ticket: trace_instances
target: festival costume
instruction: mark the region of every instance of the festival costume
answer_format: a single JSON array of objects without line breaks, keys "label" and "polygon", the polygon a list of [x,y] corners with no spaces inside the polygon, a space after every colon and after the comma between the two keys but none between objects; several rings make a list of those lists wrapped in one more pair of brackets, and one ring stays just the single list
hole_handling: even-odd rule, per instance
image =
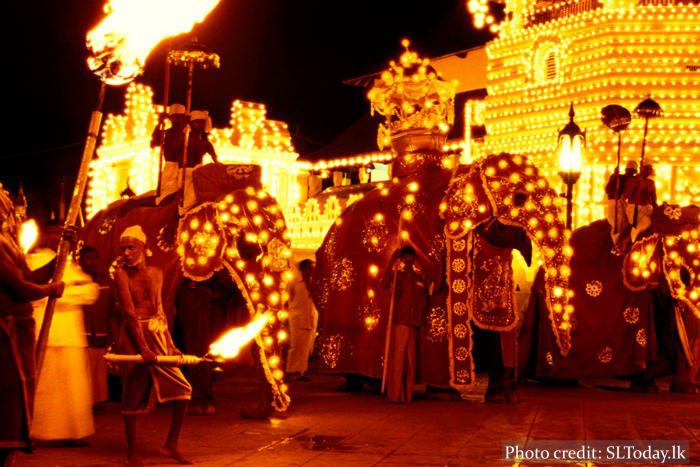
[{"label": "festival costume", "polygon": [[318,319],[318,312],[317,312],[305,283],[302,278],[298,277],[289,285],[290,298],[288,311],[289,315],[290,339],[290,348],[287,357],[287,364],[286,368],[288,373],[299,373],[303,374],[307,371],[308,361],[312,351]]},{"label": "festival costume", "polygon": [[[139,364],[120,364],[120,370],[122,378],[123,394],[122,413],[126,415],[146,413],[151,411],[155,408],[156,402],[161,403],[179,400],[190,400],[192,389],[179,368],[174,366]],[[151,351],[160,356],[175,355],[168,347],[168,326],[164,318],[159,316],[155,316],[150,318],[136,319],[137,325],[141,328],[146,344]],[[140,350],[130,337],[124,322],[121,329],[118,347],[118,353],[128,355],[140,354]]]},{"label": "festival costume", "polygon": [[[606,220],[598,220],[573,232],[571,239],[572,251],[570,284],[574,293],[573,304],[577,312],[575,334],[571,350],[566,357],[562,357],[556,349],[556,344],[551,334],[545,305],[544,270],[539,271],[533,284],[531,297],[520,340],[521,356],[521,376],[524,376],[530,355],[529,376],[566,379],[605,378],[630,374],[646,370],[649,362],[657,361],[657,337],[654,324],[655,314],[652,292],[648,290],[632,291],[625,286],[622,272],[624,256],[612,253],[613,246],[610,235],[610,227]],[[530,337],[537,356],[527,352]]]},{"label": "festival costume", "polygon": [[[606,211],[606,218],[613,229],[611,232],[614,243],[628,224],[625,209],[626,204],[622,195],[625,191],[627,182],[634,177],[634,173],[628,173],[620,174],[616,172],[611,175],[605,188],[607,198]],[[612,232],[616,230],[617,234],[612,233]]]},{"label": "festival costume", "polygon": [[428,297],[423,278],[412,269],[408,269],[404,263],[396,273],[394,296],[394,306],[390,331],[389,353],[387,363],[387,398],[393,402],[411,402],[417,366],[417,354],[419,331],[424,319],[427,307]]},{"label": "festival costume", "polygon": [[[36,390],[31,431],[31,438],[37,440],[74,440],[84,438],[94,433],[94,424],[92,410],[93,400],[90,362],[81,306],[92,303],[98,298],[98,286],[74,264],[68,263],[63,277],[66,288],[61,298],[57,301],[49,335],[44,362]],[[46,261],[55,254],[48,250],[27,256],[30,266]],[[41,326],[47,299],[33,302],[37,326]]]},{"label": "festival costume", "polygon": [[633,225],[631,236],[631,240],[635,241],[638,235],[651,227],[652,222],[651,218],[653,210],[653,207],[657,205],[656,188],[653,180],[637,175],[629,180],[626,184],[622,199],[626,201],[625,211],[629,224]]},{"label": "festival costume", "polygon": [[35,362],[34,358],[35,324],[34,320],[31,316],[31,307],[30,303],[18,304],[15,308],[2,310],[0,318],[0,410],[3,420],[0,424],[0,449],[29,449],[29,428],[33,403]]},{"label": "festival costume", "polygon": [[[0,415],[0,459],[11,449],[29,449],[29,431],[34,400],[35,360],[35,324],[32,314],[32,308],[29,302],[17,301],[10,295],[12,291],[5,288],[4,284],[0,284],[4,301],[0,308]],[[7,246],[16,250],[9,256],[19,269],[26,268],[23,256],[14,239],[10,238]],[[7,199],[0,184],[0,225],[8,222],[7,214],[12,207],[6,205]],[[15,216],[9,216],[12,220]]]}]

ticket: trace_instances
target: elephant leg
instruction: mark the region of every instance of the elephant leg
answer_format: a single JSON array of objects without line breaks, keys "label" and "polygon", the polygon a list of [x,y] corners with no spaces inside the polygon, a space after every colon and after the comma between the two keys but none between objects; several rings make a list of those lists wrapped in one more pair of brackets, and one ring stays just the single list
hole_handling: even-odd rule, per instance
[{"label": "elephant leg", "polygon": [[[178,294],[177,309],[177,315],[181,330],[185,353],[203,356],[207,354],[211,340],[211,295],[206,285],[187,281],[182,286]],[[210,403],[213,399],[212,389],[213,385],[213,370],[207,365],[194,365],[187,367],[186,375],[193,388],[192,401],[189,412],[195,414],[215,413],[215,409],[209,410]]]},{"label": "elephant leg", "polygon": [[242,418],[253,419],[266,419],[274,413],[272,388],[266,378],[260,356],[260,349],[256,342],[251,347],[255,364],[258,383],[258,403],[244,404],[239,413]]},{"label": "elephant leg", "polygon": [[485,348],[494,350],[491,352],[481,354],[487,359],[486,363],[488,374],[488,384],[485,396],[485,402],[492,403],[519,403],[520,401],[516,388],[515,363],[515,335],[512,331],[508,332],[499,332],[484,330],[480,332],[481,336],[481,343]]},{"label": "elephant leg", "polygon": [[687,363],[681,352],[679,352],[679,356],[676,365],[676,370],[672,379],[670,387],[670,392],[688,394],[700,394],[700,388],[693,383],[690,376],[690,368]]},{"label": "elephant leg", "polygon": [[631,377],[630,391],[634,392],[647,393],[656,393],[659,391],[658,387],[655,382],[655,379],[653,375],[653,372],[650,368],[645,371],[636,373]]},{"label": "elephant leg", "polygon": [[686,352],[683,341],[687,344],[688,340],[682,317],[678,316],[678,318],[675,339],[675,368],[670,387],[670,392],[688,394],[700,394],[700,388],[694,383],[691,375],[692,371]]}]

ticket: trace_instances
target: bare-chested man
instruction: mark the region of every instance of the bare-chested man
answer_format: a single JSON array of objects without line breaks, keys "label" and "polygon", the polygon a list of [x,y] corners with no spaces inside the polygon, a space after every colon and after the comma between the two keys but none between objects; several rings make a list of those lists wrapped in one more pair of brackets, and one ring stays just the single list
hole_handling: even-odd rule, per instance
[{"label": "bare-chested man", "polygon": [[[0,466],[11,464],[14,450],[28,448],[28,435],[34,395],[34,360],[35,328],[30,301],[48,296],[59,297],[63,294],[64,283],[45,284],[50,278],[54,268],[55,260],[38,269],[31,272],[26,263],[24,253],[18,242],[18,220],[15,215],[13,202],[0,183],[0,415]],[[69,236],[75,234],[72,229]]]},{"label": "bare-chested man", "polygon": [[174,402],[170,429],[164,445],[160,451],[163,455],[173,458],[183,464],[192,463],[179,452],[178,440],[187,405],[191,395],[191,387],[178,367],[154,365],[157,355],[181,355],[173,343],[161,304],[162,270],[146,264],[146,236],[140,226],[131,226],[124,230],[120,238],[120,246],[123,256],[123,266],[117,268],[114,275],[123,319],[118,348],[121,354],[141,354],[148,365],[123,365],[121,369],[123,389],[123,412],[128,446],[128,464],[134,466],[144,465],[135,448],[135,415],[153,410],[156,402]]}]

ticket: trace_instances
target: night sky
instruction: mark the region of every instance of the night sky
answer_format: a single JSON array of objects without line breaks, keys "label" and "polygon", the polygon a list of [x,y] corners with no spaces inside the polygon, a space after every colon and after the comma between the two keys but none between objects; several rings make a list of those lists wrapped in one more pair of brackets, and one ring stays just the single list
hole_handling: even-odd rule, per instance
[{"label": "night sky", "polygon": [[[221,69],[196,72],[192,107],[209,110],[216,127],[227,126],[231,101],[237,98],[266,103],[269,118],[286,121],[294,135],[295,147],[303,156],[322,147],[369,110],[365,90],[342,84],[343,80],[383,69],[401,50],[400,39],[407,36],[421,55],[437,56],[482,44],[490,37],[487,33],[474,31],[463,0],[428,0],[417,2],[394,0],[359,0],[352,2],[329,0],[221,0],[220,5],[193,31],[199,40],[221,56]],[[86,33],[102,19],[105,0],[42,0],[9,3],[3,44],[5,61],[3,75],[6,105],[5,143],[0,152],[0,182],[13,192],[22,180],[29,199],[30,210],[42,216],[48,206],[56,204],[59,182],[63,177],[70,193],[84,143],[88,121],[96,101],[100,82],[85,66],[86,50],[84,43]],[[136,80],[154,87],[156,103],[162,100],[164,60],[168,45],[164,42],[153,51],[147,60],[144,74]],[[108,88],[104,112],[122,113],[125,86]],[[185,102],[185,70],[175,68],[173,72],[170,94],[172,101]],[[187,42],[187,35],[173,39],[174,46]]]}]

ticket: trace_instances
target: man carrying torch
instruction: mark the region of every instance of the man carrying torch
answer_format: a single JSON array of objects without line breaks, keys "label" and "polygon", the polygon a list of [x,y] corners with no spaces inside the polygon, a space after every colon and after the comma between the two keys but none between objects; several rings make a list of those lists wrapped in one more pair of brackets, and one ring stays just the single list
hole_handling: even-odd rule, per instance
[{"label": "man carrying torch", "polygon": [[192,463],[179,452],[178,440],[187,405],[193,390],[178,367],[155,364],[158,356],[178,356],[182,353],[174,346],[161,304],[162,270],[146,264],[146,237],[141,226],[135,225],[125,229],[120,238],[120,246],[123,256],[123,265],[115,269],[114,280],[116,285],[118,304],[123,320],[117,347],[120,354],[141,355],[146,364],[121,364],[120,369],[123,388],[123,402],[122,409],[128,446],[128,464],[132,466],[144,465],[136,452],[135,415],[149,412],[154,409],[155,403],[173,402],[173,412],[168,436],[160,453],[183,464]]}]

